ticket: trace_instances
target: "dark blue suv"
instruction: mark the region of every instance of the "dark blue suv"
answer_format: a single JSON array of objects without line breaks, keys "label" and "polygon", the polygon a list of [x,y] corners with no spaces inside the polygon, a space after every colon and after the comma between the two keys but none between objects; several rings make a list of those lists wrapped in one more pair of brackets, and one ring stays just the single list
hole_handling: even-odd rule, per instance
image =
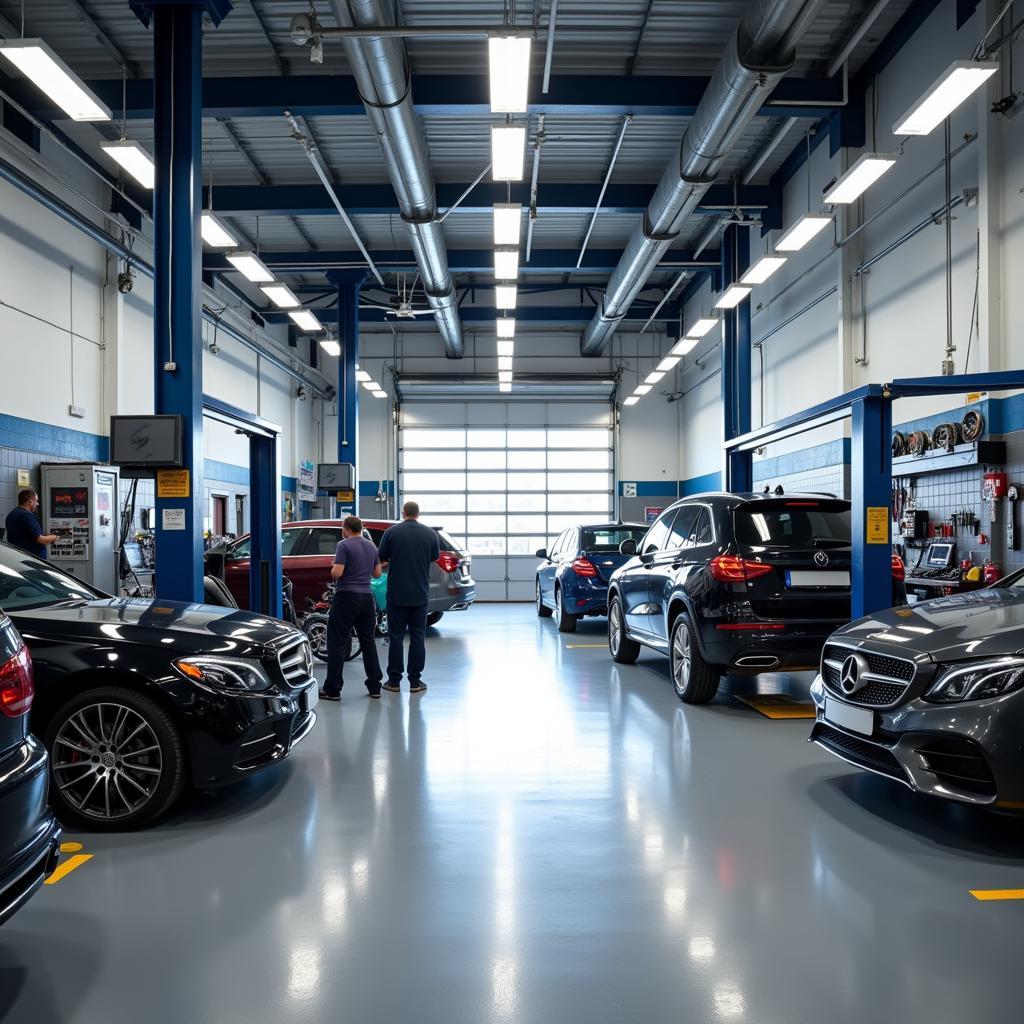
[{"label": "dark blue suv", "polygon": [[537,570],[536,583],[536,604],[538,616],[549,617],[555,612],[560,632],[574,632],[579,617],[607,614],[607,583],[614,571],[630,558],[620,552],[620,546],[627,541],[637,542],[647,533],[647,525],[620,523],[572,526],[563,531],[549,549],[542,549],[536,552],[537,557],[544,560]]}]

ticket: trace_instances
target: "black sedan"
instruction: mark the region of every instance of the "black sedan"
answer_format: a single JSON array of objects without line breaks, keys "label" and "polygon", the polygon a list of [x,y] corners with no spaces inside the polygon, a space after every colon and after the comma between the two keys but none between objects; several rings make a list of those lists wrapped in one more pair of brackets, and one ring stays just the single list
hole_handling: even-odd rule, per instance
[{"label": "black sedan", "polygon": [[235,609],[168,601],[109,598],[58,569],[9,545],[0,544],[0,608],[9,615],[28,645],[35,667],[36,697],[30,724],[51,755],[52,801],[61,821],[98,829],[126,829],[146,824],[169,808],[187,786],[210,787],[234,781],[285,757],[314,724],[317,693],[308,641],[300,631],[283,622]]},{"label": "black sedan", "polygon": [[893,779],[916,791],[960,802],[1018,811],[1024,810],[1024,571],[983,590],[933,599],[913,606],[875,613],[833,633],[824,649],[820,673],[811,687],[818,714],[810,739],[836,756],[856,766]]},{"label": "black sedan", "polygon": [[28,731],[28,717],[34,695],[32,663],[28,650],[9,619],[0,613],[0,924],[25,903],[53,870],[59,857],[61,829],[47,806],[47,755],[43,746]]}]

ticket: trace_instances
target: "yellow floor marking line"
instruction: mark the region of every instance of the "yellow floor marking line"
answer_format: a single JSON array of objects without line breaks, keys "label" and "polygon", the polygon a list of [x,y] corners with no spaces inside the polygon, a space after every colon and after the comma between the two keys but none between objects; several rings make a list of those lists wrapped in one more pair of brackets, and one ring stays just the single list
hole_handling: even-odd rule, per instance
[{"label": "yellow floor marking line", "polygon": [[814,719],[816,714],[814,703],[798,701],[786,695],[780,694],[768,694],[766,695],[737,696],[738,700],[746,704],[769,719]]},{"label": "yellow floor marking line", "polygon": [[77,842],[65,842],[61,844],[60,851],[62,853],[77,853],[82,851],[83,845]]},{"label": "yellow floor marking line", "polygon": [[977,900],[981,901],[1004,900],[1024,900],[1024,889],[995,889],[991,890],[970,890],[970,894]]},{"label": "yellow floor marking line", "polygon": [[566,649],[604,649],[607,645],[603,643],[598,644],[567,644]]},{"label": "yellow floor marking line", "polygon": [[[45,881],[45,885],[53,885],[58,883],[68,875],[92,859],[94,855],[90,854],[83,854],[79,853],[61,862],[51,875]],[[68,844],[71,845],[77,845],[81,848],[79,844]]]}]

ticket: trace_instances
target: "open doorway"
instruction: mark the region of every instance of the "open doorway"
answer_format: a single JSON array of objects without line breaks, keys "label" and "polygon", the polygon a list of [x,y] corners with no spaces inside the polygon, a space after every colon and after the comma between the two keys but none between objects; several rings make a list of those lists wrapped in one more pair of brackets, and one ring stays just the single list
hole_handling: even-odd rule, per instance
[{"label": "open doorway", "polygon": [[245,521],[245,497],[242,495],[236,495],[235,500],[235,530],[236,536],[241,536],[246,532]]},{"label": "open doorway", "polygon": [[224,536],[227,531],[227,496],[223,495],[211,495],[211,504],[212,532],[213,536],[220,537]]}]

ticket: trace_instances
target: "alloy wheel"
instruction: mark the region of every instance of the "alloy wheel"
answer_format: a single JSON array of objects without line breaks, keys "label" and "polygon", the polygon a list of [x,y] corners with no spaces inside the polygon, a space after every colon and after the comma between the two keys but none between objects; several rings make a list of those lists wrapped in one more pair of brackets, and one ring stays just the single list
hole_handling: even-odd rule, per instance
[{"label": "alloy wheel", "polygon": [[619,605],[616,601],[612,606],[609,617],[609,645],[613,655],[618,654],[621,638],[622,628],[621,613]]},{"label": "alloy wheel", "polygon": [[539,613],[543,607],[543,604],[540,584],[538,579],[536,583],[535,592],[535,596],[536,606]]},{"label": "alloy wheel", "polygon": [[673,638],[672,647],[672,665],[673,681],[678,692],[684,692],[690,680],[692,657],[690,632],[686,625],[682,624],[676,628]]},{"label": "alloy wheel", "polygon": [[85,817],[110,821],[128,817],[141,809],[157,791],[164,771],[163,752],[155,732],[147,719],[132,708],[120,704],[104,702],[83,706],[67,718],[55,737],[52,766],[54,781],[64,799]]},{"label": "alloy wheel", "polygon": [[327,654],[327,624],[323,622],[313,622],[305,631],[310,643],[313,655],[320,660],[326,660]]}]

